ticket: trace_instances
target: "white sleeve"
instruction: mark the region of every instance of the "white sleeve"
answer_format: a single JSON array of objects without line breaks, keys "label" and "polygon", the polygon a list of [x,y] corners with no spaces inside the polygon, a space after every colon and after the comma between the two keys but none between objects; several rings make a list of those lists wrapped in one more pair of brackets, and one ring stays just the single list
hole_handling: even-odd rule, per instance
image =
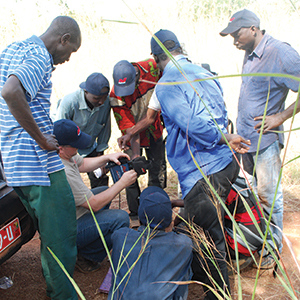
[{"label": "white sleeve", "polygon": [[149,101],[148,108],[152,109],[156,111],[160,111],[161,109],[161,108],[160,104],[156,95],[156,89],[155,89]]}]

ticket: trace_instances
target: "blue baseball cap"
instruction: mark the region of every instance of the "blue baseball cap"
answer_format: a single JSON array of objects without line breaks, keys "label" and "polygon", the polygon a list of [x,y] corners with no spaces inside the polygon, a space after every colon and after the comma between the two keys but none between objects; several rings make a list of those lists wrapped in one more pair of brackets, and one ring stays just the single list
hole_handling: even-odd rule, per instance
[{"label": "blue baseball cap", "polygon": [[140,221],[143,225],[147,225],[149,222],[151,228],[165,229],[169,226],[172,220],[172,207],[170,199],[168,195],[164,190],[159,187],[155,186],[151,186],[142,191],[140,198],[140,203],[138,211],[138,214]]},{"label": "blue baseball cap", "polygon": [[[170,52],[180,47],[180,44],[175,34],[172,32],[168,30],[164,30],[162,29],[155,33],[155,36],[159,39],[161,43],[163,43],[169,40],[173,41],[175,44],[175,46],[171,48],[168,48],[168,52],[169,50]],[[151,41],[151,50],[152,54],[157,55],[162,54],[164,51],[152,36]]]},{"label": "blue baseball cap", "polygon": [[62,119],[55,122],[54,123],[54,129],[53,134],[55,135],[59,145],[63,146],[65,145],[69,145],[75,148],[80,149],[84,149],[88,147],[91,142],[91,136],[81,131],[79,127],[76,124],[76,123],[68,119]]},{"label": "blue baseball cap", "polygon": [[114,67],[113,71],[114,89],[115,94],[120,97],[124,96],[128,96],[133,94],[135,90],[136,80],[136,71],[134,67],[131,63],[126,60],[120,60]]},{"label": "blue baseball cap", "polygon": [[103,74],[99,73],[92,73],[92,74],[88,76],[85,82],[83,82],[79,85],[80,87],[81,88],[94,95],[99,96],[109,94],[107,93],[101,93],[101,91],[104,87],[108,87],[106,88],[110,89],[109,81],[107,79]]}]

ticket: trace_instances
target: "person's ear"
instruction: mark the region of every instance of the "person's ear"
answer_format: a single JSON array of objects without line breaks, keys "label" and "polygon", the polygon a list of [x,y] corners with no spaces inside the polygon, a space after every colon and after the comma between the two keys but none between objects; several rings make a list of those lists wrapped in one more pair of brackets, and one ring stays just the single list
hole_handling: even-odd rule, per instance
[{"label": "person's ear", "polygon": [[160,60],[159,60],[158,56],[154,55],[153,55],[155,62],[158,64]]},{"label": "person's ear", "polygon": [[63,152],[63,147],[59,145],[59,154]]},{"label": "person's ear", "polygon": [[253,24],[250,28],[250,30],[253,36],[256,37],[257,36],[256,29],[256,28]]},{"label": "person's ear", "polygon": [[70,40],[71,39],[71,35],[68,33],[64,33],[66,34],[62,35],[61,40],[61,44],[63,45],[67,44]]}]

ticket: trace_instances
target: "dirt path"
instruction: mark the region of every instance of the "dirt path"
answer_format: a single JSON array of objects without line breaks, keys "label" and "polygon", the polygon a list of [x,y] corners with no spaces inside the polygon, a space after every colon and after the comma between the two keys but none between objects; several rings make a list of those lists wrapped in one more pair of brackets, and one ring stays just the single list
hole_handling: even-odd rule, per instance
[{"label": "dirt path", "polygon": [[[0,300],[13,300],[17,299],[26,300],[40,300],[46,299],[45,292],[46,287],[44,279],[42,275],[39,251],[39,239],[37,234],[32,241],[23,246],[21,250],[10,259],[0,266],[0,278],[4,276],[11,277],[14,283],[12,287],[6,290],[0,289]],[[74,274],[74,278],[86,298],[94,300],[107,299],[107,295],[97,292],[109,268],[109,262],[103,261],[101,269],[94,273],[85,275],[77,271]],[[288,238],[292,245],[296,260],[300,263],[300,235],[299,231],[300,221],[300,212],[294,207],[300,201],[294,198],[295,204],[287,206],[284,217],[284,235]],[[255,299],[291,299],[285,290],[278,278],[274,279],[271,271],[260,272]],[[297,268],[296,262],[293,259],[286,242],[285,241],[282,256],[282,261],[289,275],[295,290],[300,292],[300,283],[299,276],[300,272]],[[256,271],[250,267],[241,274],[241,278],[243,295],[243,299],[251,299],[253,289],[255,281]],[[189,289],[189,295],[188,300],[198,300],[203,298],[202,287],[196,284],[192,284]],[[231,282],[233,299],[238,299],[237,292],[237,284],[238,280],[237,276],[231,276]],[[118,198],[113,201],[112,207],[117,208],[119,204]],[[121,208],[127,206],[122,195],[121,204]]]}]

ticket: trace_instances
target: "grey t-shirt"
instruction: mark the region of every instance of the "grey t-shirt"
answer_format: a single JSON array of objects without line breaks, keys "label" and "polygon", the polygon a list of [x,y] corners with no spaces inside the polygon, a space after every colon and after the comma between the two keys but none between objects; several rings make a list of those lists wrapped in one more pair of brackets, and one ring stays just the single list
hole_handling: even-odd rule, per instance
[{"label": "grey t-shirt", "polygon": [[77,154],[77,155],[73,156],[71,160],[71,161],[66,160],[62,159],[63,165],[64,163],[66,175],[74,196],[76,208],[76,216],[78,220],[82,215],[83,215],[89,211],[89,210],[81,206],[86,200],[90,198],[93,194],[90,190],[84,183],[81,177],[80,173],[79,168],[83,162],[84,158]]}]

